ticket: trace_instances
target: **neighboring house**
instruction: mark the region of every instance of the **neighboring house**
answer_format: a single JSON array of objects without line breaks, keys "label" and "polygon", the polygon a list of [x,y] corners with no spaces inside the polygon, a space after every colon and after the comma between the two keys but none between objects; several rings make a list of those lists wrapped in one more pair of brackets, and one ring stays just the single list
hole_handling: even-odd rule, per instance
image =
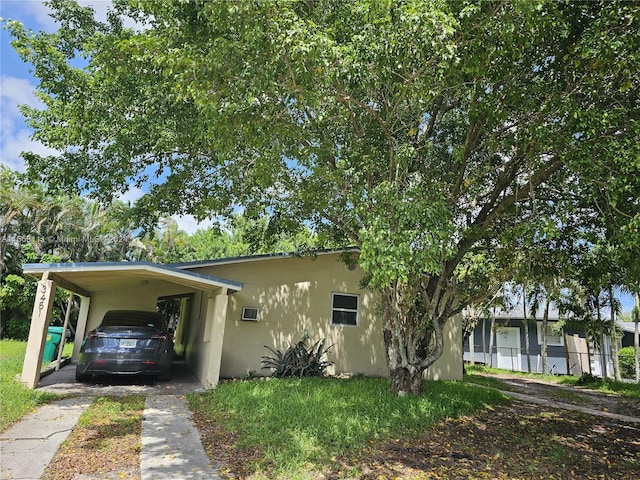
[{"label": "neighboring house", "polygon": [[[342,251],[321,251],[310,257],[301,257],[291,254],[263,255],[170,265],[132,262],[65,264],[25,264],[24,273],[46,279],[38,284],[40,293],[36,303],[22,381],[33,389],[37,384],[37,377],[48,319],[46,307],[56,284],[81,296],[82,301],[77,331],[78,340],[98,325],[106,311],[114,309],[170,310],[175,333],[176,351],[182,355],[203,384],[215,386],[220,378],[270,374],[261,368],[261,356],[271,354],[264,346],[283,350],[307,334],[311,343],[324,338],[327,345],[333,345],[327,358],[334,362],[331,374],[362,374],[372,376],[389,376],[379,312],[373,292],[359,288],[363,271],[354,264],[346,265],[341,260]],[[450,341],[443,355],[427,372],[427,378],[462,380],[461,319],[456,318],[447,324],[444,334]],[[77,341],[73,349],[76,358],[81,341]]]},{"label": "neighboring house", "polygon": [[635,322],[623,322],[617,319],[616,325],[621,334],[620,345],[622,347],[634,347],[634,338],[636,326]]},{"label": "neighboring house", "polygon": [[[495,330],[492,343],[491,318],[480,320],[471,335],[463,344],[464,361],[484,364],[515,371],[528,371],[523,311],[515,310],[511,312],[497,311],[495,315]],[[585,339],[584,331],[568,328],[558,328],[559,316],[557,312],[550,312],[547,327],[547,369],[547,373],[564,374],[582,372],[577,364],[581,361],[594,375],[601,376],[601,356],[591,345],[583,351],[573,347],[574,341],[569,346],[565,345],[565,336],[578,336]],[[538,314],[535,319],[528,317],[529,343],[529,352],[532,372],[542,373],[542,314]],[[608,359],[608,373],[613,371],[612,362]],[[608,339],[605,339],[605,352],[609,352]],[[492,352],[488,351],[492,345]]]}]

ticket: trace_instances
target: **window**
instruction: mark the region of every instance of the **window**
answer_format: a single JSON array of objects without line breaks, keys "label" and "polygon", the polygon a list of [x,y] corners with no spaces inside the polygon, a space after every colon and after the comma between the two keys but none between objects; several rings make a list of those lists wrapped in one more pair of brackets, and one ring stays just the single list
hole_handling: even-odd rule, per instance
[{"label": "window", "polygon": [[249,321],[258,321],[259,311],[257,307],[243,307],[242,310],[242,320]]},{"label": "window", "polygon": [[[559,331],[555,326],[555,322],[549,322],[547,325],[546,337],[548,346],[564,346],[563,335],[563,331],[560,327]],[[542,346],[542,322],[537,322],[537,326],[538,344]]]},{"label": "window", "polygon": [[332,293],[332,301],[331,324],[338,325],[357,326],[359,317],[359,296],[357,295],[337,293]]}]

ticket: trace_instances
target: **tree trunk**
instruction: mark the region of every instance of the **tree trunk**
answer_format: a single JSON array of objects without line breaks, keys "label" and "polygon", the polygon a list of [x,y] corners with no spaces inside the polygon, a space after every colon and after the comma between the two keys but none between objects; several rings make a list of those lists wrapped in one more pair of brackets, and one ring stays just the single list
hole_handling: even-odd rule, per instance
[{"label": "tree trunk", "polygon": [[608,377],[608,373],[606,353],[605,342],[605,338],[604,325],[601,314],[600,303],[600,299],[599,294],[596,298],[596,311],[600,337],[600,346],[601,368],[602,377],[605,381]]},{"label": "tree trunk", "polygon": [[635,372],[635,379],[636,383],[640,383],[640,360],[639,356],[640,344],[640,334],[639,330],[640,320],[640,294],[636,292],[635,297],[635,306],[633,314],[635,324],[634,337],[634,350]]},{"label": "tree trunk", "polygon": [[418,297],[414,288],[400,282],[382,291],[383,313],[383,331],[390,376],[390,387],[391,391],[400,395],[410,394],[414,395],[422,393],[424,389],[424,371],[441,356],[444,349],[443,327],[448,317],[443,316],[437,316],[438,311],[429,305],[436,300],[428,302],[423,298]]},{"label": "tree trunk", "polygon": [[390,387],[391,391],[400,395],[413,394],[419,394],[423,392],[423,376],[425,368],[420,368],[416,365],[409,364],[408,361],[406,347],[398,336],[393,324],[384,326],[384,338],[387,354],[390,378]]},{"label": "tree trunk", "polygon": [[524,320],[523,321],[525,340],[525,349],[526,353],[527,363],[528,372],[531,373],[531,361],[530,348],[529,331],[527,313],[527,304],[526,291],[526,287],[523,283],[523,316]]},{"label": "tree trunk", "polygon": [[485,367],[487,364],[487,349],[485,333],[486,331],[486,320],[483,315],[482,324],[482,348]]},{"label": "tree trunk", "polygon": [[616,312],[614,308],[615,299],[614,298],[613,287],[609,285],[608,291],[610,302],[610,310],[611,330],[610,334],[611,344],[611,354],[613,362],[614,378],[617,381],[622,381],[619,367],[618,354],[618,341],[616,324],[615,322]]},{"label": "tree trunk", "polygon": [[391,382],[390,387],[391,391],[401,396],[409,394],[414,395],[421,394],[424,390],[424,370],[420,371],[412,366],[405,367],[407,368],[400,367],[390,372],[390,378]]},{"label": "tree trunk", "polygon": [[489,366],[493,368],[493,349],[494,345],[495,329],[495,307],[494,307],[490,325],[490,329],[489,352]]},{"label": "tree trunk", "polygon": [[635,379],[636,383],[640,383],[640,357],[639,353],[640,349],[640,336],[639,327],[640,323],[636,320],[635,324],[634,339],[634,350],[635,372]]},{"label": "tree trunk", "polygon": [[548,293],[545,300],[545,306],[542,323],[542,343],[541,347],[542,369],[542,374],[547,374],[547,334],[548,322],[550,303],[550,298]]}]

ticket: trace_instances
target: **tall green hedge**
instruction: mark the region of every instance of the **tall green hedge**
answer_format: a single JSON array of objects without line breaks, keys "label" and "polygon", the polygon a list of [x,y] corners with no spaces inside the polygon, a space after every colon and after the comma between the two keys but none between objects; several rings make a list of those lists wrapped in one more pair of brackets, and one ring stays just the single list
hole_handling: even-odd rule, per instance
[{"label": "tall green hedge", "polygon": [[624,378],[635,378],[635,370],[634,351],[634,347],[629,346],[623,348],[618,351],[618,356],[621,375]]}]

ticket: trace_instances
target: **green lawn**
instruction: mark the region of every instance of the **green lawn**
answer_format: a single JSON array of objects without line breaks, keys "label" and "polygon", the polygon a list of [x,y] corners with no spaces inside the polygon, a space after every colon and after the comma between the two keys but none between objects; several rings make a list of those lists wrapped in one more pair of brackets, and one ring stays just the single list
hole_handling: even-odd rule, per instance
[{"label": "green lawn", "polygon": [[414,435],[444,418],[457,417],[506,401],[506,397],[496,391],[457,382],[428,382],[424,395],[400,397],[389,392],[389,383],[387,379],[358,377],[353,379],[314,378],[287,380],[271,379],[267,381],[238,381],[220,384],[215,390],[189,396],[190,406],[199,413],[222,424],[226,430],[238,434],[237,447],[247,450],[259,449],[261,460],[252,469],[257,472],[268,472],[269,478],[305,478],[309,471],[320,469],[338,455],[355,451],[375,441]]},{"label": "green lawn", "polygon": [[[27,342],[11,340],[0,340],[0,432],[4,431],[14,422],[26,413],[32,410],[38,405],[49,402],[60,397],[59,395],[26,389],[14,378],[21,373]],[[74,344],[65,345],[64,356],[70,356]]]}]

